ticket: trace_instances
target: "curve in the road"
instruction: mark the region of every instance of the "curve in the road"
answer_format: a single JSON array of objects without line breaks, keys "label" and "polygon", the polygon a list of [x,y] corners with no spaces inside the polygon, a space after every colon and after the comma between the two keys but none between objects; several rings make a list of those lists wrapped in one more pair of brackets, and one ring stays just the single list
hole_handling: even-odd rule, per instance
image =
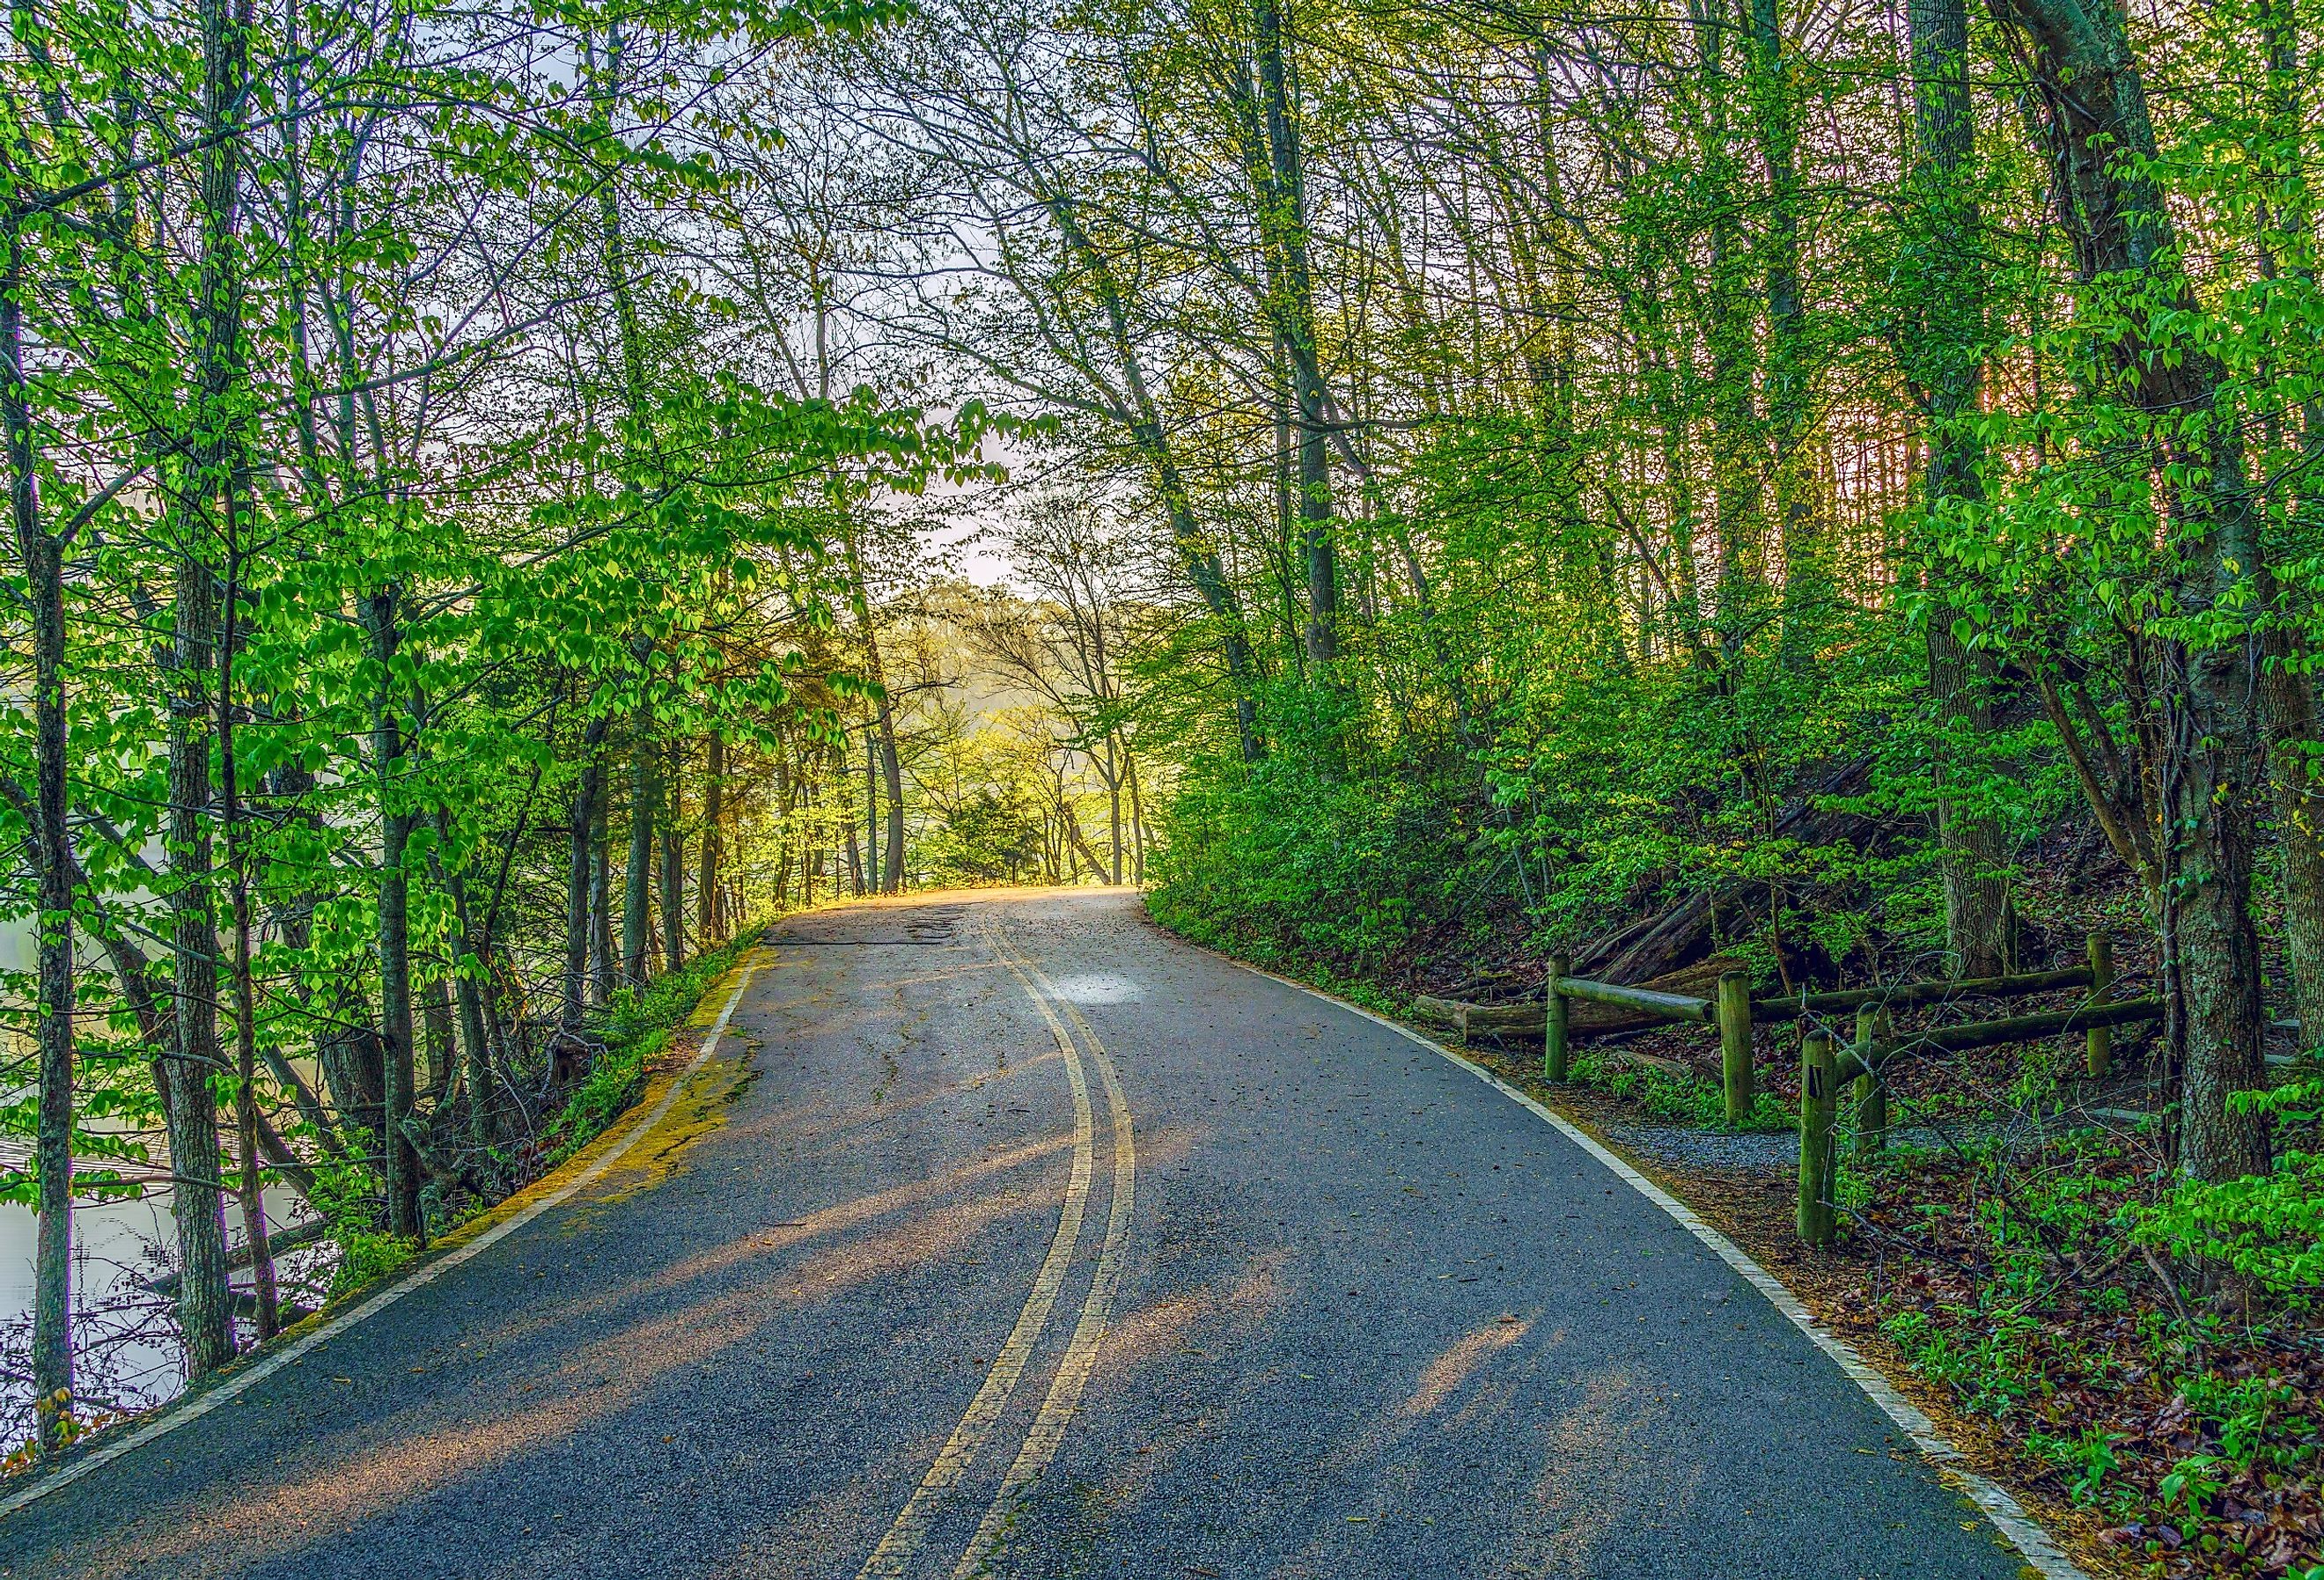
[{"label": "curve in the road", "polygon": [[1728,1238],[1585,1131],[1499,1076],[1402,1025],[1304,984],[1219,955],[1227,963],[1292,987],[1417,1042],[1487,1083],[1552,1125],[1647,1198],[1744,1277],[1840,1367],[1873,1403],[1906,1432],[1921,1453],[1975,1502],[2043,1580],[2089,1580],[2086,1575],[2005,1488],[1974,1470],[1924,1412],[1901,1394],[1850,1345],[1824,1327],[1788,1288]]},{"label": "curve in the road", "polygon": [[[788,918],[733,985],[687,1069],[592,1154],[407,1281],[35,1490],[0,1522],[0,1580],[1655,1580],[1678,1572],[1787,1580],[2069,1580],[2063,1557],[1751,1261],[1584,1134],[1436,1046],[1363,1012],[1187,947],[1140,917],[1134,896],[1085,890],[876,901]],[[710,1103],[722,1121],[664,1166],[639,1167],[681,1101]],[[737,1076],[712,1096],[697,1073],[715,1054]]]},{"label": "curve in the road", "polygon": [[1064,1048],[1072,1048],[1075,1039],[1058,1021],[1056,1010],[1062,1008],[1097,1064],[1109,1103],[1113,1139],[1114,1169],[1106,1231],[1083,1311],[1049,1391],[1019,1453],[953,1572],[953,1580],[969,1580],[985,1571],[1017,1505],[1053,1459],[1082,1398],[1105,1335],[1133,1209],[1136,1159],[1132,1117],[1116,1067],[1093,1029],[1070,1002],[1060,999],[1037,965],[1008,943],[997,928],[985,929],[991,947],[1015,975]]},{"label": "curve in the road", "polygon": [[[857,1580],[886,1580],[907,1573],[927,1540],[931,1521],[971,1465],[1002,1415],[1047,1323],[1078,1243],[1094,1169],[1093,1120],[1086,1075],[1078,1048],[1048,1011],[1037,988],[1003,950],[995,935],[990,940],[995,954],[1019,978],[1054,1032],[1071,1089],[1074,1118],[1073,1160],[1056,1232],[1010,1335],[973,1400],[908,1501],[858,1574]],[[1105,1079],[1120,1115],[1118,1086],[1108,1066]]]}]

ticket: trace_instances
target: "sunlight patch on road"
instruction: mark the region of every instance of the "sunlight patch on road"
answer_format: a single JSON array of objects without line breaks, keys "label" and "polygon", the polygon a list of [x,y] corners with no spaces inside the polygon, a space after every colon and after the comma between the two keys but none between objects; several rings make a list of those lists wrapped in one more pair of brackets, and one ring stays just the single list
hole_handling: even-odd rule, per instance
[{"label": "sunlight patch on road", "polygon": [[461,1393],[429,1393],[385,1416],[351,1422],[337,1433],[311,1437],[288,1474],[250,1480],[224,1511],[205,1510],[188,1500],[172,1505],[157,1520],[119,1534],[98,1551],[93,1572],[111,1572],[197,1555],[212,1563],[285,1560],[371,1520],[393,1517],[428,1496],[492,1473],[528,1455],[565,1449],[576,1439],[642,1407],[673,1372],[718,1361],[757,1335],[771,1317],[764,1290],[753,1287],[686,1304],[583,1344],[548,1373],[502,1373]]},{"label": "sunlight patch on road", "polygon": [[1619,1501],[1603,1496],[1603,1488],[1641,1485],[1658,1476],[1657,1502],[1663,1510],[1683,1515],[1704,1480],[1704,1464],[1695,1460],[1674,1460],[1648,1446],[1667,1439],[1670,1399],[1618,1363],[1584,1381],[1581,1397],[1553,1423],[1531,1499],[1519,1505],[1522,1525],[1511,1554],[1547,1572],[1591,1573],[1600,1548],[1618,1535],[1637,1536],[1633,1516]]},{"label": "sunlight patch on road", "polygon": [[671,1286],[762,1256],[779,1253],[806,1242],[860,1227],[894,1214],[909,1211],[918,1214],[901,1227],[907,1234],[925,1234],[928,1223],[953,1206],[941,1199],[949,1194],[966,1190],[1015,1169],[1057,1157],[1073,1146],[1074,1137],[1068,1133],[1035,1141],[984,1159],[963,1164],[929,1178],[909,1182],[811,1212],[794,1221],[765,1225],[756,1233],[733,1239],[656,1270],[650,1280],[658,1286]]},{"label": "sunlight patch on road", "polygon": [[1471,1331],[1429,1363],[1423,1372],[1417,1387],[1402,1407],[1401,1413],[1412,1418],[1434,1413],[1465,1382],[1486,1356],[1519,1340],[1531,1329],[1532,1320],[1505,1317]]}]

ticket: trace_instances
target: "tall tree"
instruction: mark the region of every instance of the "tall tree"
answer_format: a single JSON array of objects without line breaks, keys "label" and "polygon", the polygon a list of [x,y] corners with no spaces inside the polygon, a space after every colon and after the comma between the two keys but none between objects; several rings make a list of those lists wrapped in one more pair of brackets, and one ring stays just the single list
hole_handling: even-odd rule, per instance
[{"label": "tall tree", "polygon": [[[1908,10],[1908,61],[1914,90],[1914,147],[1905,275],[1910,293],[1898,345],[1918,401],[1927,415],[1921,508],[1939,522],[1982,501],[1982,448],[1976,430],[1986,345],[1976,189],[1975,125],[1969,100],[1968,16],[1964,0],[1914,0]],[[2002,829],[1961,772],[1995,726],[1987,684],[1990,665],[1956,633],[1964,616],[1934,584],[1926,620],[1931,697],[1940,731],[1936,744],[1937,816],[1949,947],[1954,968],[1967,977],[1998,975],[2006,966],[2006,947]]]}]

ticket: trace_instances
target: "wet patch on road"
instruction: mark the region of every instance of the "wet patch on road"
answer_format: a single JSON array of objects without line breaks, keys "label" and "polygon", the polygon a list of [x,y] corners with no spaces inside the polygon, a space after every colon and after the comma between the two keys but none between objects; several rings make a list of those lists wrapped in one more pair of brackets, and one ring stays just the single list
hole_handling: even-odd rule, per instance
[{"label": "wet patch on road", "polygon": [[1130,978],[1114,974],[1099,973],[1065,976],[1051,980],[1047,989],[1054,998],[1075,1004],[1108,1004],[1139,1002],[1146,996],[1143,987]]}]

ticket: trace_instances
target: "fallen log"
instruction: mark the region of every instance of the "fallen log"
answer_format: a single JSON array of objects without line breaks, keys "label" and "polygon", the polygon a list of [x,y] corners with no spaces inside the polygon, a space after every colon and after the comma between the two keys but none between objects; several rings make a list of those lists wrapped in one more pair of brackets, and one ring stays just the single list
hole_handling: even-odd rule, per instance
[{"label": "fallen log", "polygon": [[[330,1238],[334,1226],[327,1221],[316,1220],[269,1234],[267,1240],[270,1255],[274,1255]],[[174,1298],[183,1276],[175,1270],[149,1278],[135,1276],[130,1280],[149,1293]],[[254,1259],[247,1243],[229,1248],[229,1266],[236,1268],[251,1266]]]},{"label": "fallen log", "polygon": [[[1602,981],[1651,985],[1653,980],[1699,961],[1713,946],[1713,919],[1725,907],[1764,904],[1767,883],[1757,879],[1735,879],[1691,894],[1674,903],[1642,929],[1635,920],[1576,952],[1572,973]],[[1816,804],[1821,799],[1860,795],[1870,782],[1872,758],[1866,754],[1838,768],[1777,818],[1770,837],[1813,846],[1868,837],[1877,829],[1874,820],[1856,813],[1822,811]]]},{"label": "fallen log", "polygon": [[1496,1005],[1474,1004],[1416,994],[1412,1005],[1416,1018],[1451,1027],[1464,1039],[1475,1031],[1539,1039],[1543,1034],[1546,1007],[1538,1000]]}]

